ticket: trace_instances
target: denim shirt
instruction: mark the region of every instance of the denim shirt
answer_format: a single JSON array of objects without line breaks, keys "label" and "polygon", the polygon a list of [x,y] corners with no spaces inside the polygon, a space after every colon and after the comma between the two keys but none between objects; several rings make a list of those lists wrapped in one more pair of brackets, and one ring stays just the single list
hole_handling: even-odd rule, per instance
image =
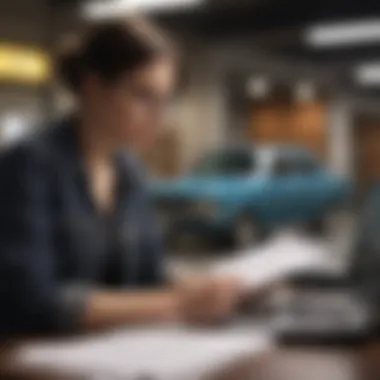
[{"label": "denim shirt", "polygon": [[164,281],[161,240],[156,227],[143,176],[135,161],[126,153],[119,154],[115,159],[118,176],[117,205],[115,213],[106,227],[104,218],[98,214],[91,198],[77,138],[77,123],[73,118],[69,118],[5,153],[0,160],[0,335],[65,331],[69,332],[79,327],[82,322],[86,303],[91,292],[106,286],[118,288],[135,288],[159,286]]}]

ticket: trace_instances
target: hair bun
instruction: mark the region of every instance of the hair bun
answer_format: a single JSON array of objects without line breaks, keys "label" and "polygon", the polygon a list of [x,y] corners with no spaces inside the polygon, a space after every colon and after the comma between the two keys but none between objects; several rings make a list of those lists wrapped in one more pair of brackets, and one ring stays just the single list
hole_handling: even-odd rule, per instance
[{"label": "hair bun", "polygon": [[83,50],[81,44],[79,40],[74,41],[69,39],[63,46],[62,51],[57,60],[57,65],[56,70],[58,76],[67,88],[75,93],[79,92],[82,81],[83,74],[85,70],[84,67],[84,57]]},{"label": "hair bun", "polygon": [[109,83],[118,79],[125,73],[131,72],[158,57],[172,55],[171,45],[161,33],[149,23],[132,19],[127,21],[98,24],[76,36],[72,36],[64,41],[63,49],[57,61],[57,74],[68,88],[76,94],[79,94],[86,75],[90,73],[96,74],[102,80]]}]

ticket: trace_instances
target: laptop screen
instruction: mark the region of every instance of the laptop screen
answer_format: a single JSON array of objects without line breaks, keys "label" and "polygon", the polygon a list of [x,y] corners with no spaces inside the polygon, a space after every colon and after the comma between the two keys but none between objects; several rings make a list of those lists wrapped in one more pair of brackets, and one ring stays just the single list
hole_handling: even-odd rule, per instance
[{"label": "laptop screen", "polygon": [[380,298],[380,185],[377,185],[371,192],[366,202],[361,216],[359,217],[358,224],[357,238],[354,244],[351,259],[351,264],[349,274],[350,279],[354,284],[364,288]]}]

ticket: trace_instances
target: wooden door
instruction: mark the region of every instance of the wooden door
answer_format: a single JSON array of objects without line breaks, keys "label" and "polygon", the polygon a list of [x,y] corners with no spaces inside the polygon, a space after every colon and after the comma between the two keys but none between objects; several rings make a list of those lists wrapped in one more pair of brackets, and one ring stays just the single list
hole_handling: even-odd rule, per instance
[{"label": "wooden door", "polygon": [[327,122],[325,105],[321,102],[297,103],[278,102],[252,106],[252,115],[249,128],[249,135],[256,143],[274,143],[295,144],[305,146],[324,157],[326,147],[325,143]]},{"label": "wooden door", "polygon": [[371,183],[380,180],[380,121],[372,120],[358,120],[355,126],[355,139],[357,155],[356,156],[356,171],[359,182],[364,183]]}]

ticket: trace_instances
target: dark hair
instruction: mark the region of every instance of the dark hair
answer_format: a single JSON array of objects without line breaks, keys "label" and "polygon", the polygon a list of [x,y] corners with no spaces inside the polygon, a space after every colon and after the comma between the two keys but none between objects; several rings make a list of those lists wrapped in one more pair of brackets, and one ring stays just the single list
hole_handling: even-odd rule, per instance
[{"label": "dark hair", "polygon": [[142,20],[127,20],[129,21],[105,23],[96,26],[85,33],[80,38],[76,37],[62,52],[57,62],[57,74],[68,88],[75,93],[79,93],[85,74],[92,72],[104,80],[111,82],[117,79],[126,72],[132,71],[158,57],[172,54],[172,48],[169,42],[161,32],[151,24]]}]

